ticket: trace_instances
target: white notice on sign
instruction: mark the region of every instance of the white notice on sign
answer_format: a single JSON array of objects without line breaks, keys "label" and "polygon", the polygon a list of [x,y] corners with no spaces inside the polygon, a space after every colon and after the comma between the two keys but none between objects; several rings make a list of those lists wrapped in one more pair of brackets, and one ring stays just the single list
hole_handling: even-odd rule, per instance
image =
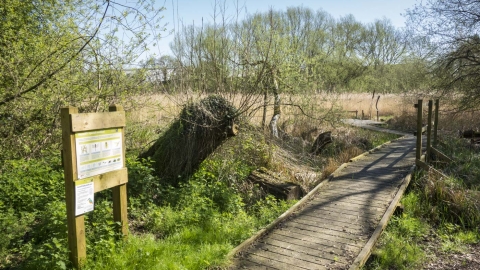
[{"label": "white notice on sign", "polygon": [[75,135],[76,151],[77,163],[78,179],[81,179],[120,169],[123,168],[124,155],[123,150],[122,129],[117,128],[115,129],[109,129],[77,133]]},{"label": "white notice on sign", "polygon": [[75,216],[81,215],[94,210],[94,186],[93,177],[88,179],[81,180],[75,182]]}]

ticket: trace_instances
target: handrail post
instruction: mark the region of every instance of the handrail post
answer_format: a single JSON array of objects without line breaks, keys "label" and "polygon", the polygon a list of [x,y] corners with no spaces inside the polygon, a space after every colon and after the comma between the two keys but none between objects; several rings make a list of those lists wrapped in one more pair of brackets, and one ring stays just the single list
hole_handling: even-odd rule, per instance
[{"label": "handrail post", "polygon": [[427,138],[426,155],[426,159],[427,165],[430,161],[431,157],[431,144],[432,126],[432,112],[433,102],[434,101],[430,100],[428,102],[428,115],[427,122],[428,120],[427,131]]},{"label": "handrail post", "polygon": [[421,99],[419,99],[417,104],[415,104],[417,109],[417,131],[416,150],[416,159],[419,160],[421,159],[422,147],[422,112],[423,108],[422,106],[423,100]]},{"label": "handrail post", "polygon": [[437,135],[438,133],[438,125],[439,103],[439,99],[436,99],[435,102],[435,106],[434,123],[433,146],[436,147],[437,147],[438,141]]}]

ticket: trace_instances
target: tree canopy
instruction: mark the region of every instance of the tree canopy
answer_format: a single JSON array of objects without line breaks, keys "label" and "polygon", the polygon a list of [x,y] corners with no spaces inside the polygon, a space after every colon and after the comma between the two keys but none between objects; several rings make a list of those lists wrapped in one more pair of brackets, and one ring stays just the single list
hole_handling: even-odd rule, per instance
[{"label": "tree canopy", "polygon": [[[243,18],[236,17],[232,18],[220,13],[213,16],[218,19],[213,24],[198,24],[185,26],[182,31],[178,31],[171,46],[176,61],[181,69],[182,84],[175,84],[177,89],[189,88],[203,91],[234,90],[246,92],[264,87],[267,66],[276,67],[279,81],[283,88],[291,92],[318,91],[340,92],[345,91],[364,91],[395,92],[421,88],[422,80],[403,80],[404,71],[421,71],[415,68],[414,54],[410,52],[410,42],[402,29],[396,29],[388,19],[380,19],[368,24],[361,23],[351,15],[335,19],[323,10],[314,11],[305,7],[290,7],[283,11],[273,10],[263,13],[248,14]],[[171,76],[172,82],[181,81]]]}]

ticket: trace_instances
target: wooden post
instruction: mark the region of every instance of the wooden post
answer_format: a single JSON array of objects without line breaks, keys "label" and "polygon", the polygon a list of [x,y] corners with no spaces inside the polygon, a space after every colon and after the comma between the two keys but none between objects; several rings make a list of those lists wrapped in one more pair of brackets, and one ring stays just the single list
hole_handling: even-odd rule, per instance
[{"label": "wooden post", "polygon": [[422,115],[423,105],[422,107],[423,100],[419,98],[418,102],[415,107],[417,108],[417,131],[416,150],[416,159],[419,160],[421,159],[422,151]]},{"label": "wooden post", "polygon": [[[119,185],[112,188],[113,209],[114,221],[119,223],[121,226],[120,230],[124,237],[128,236],[128,229],[127,206],[127,194],[126,183]],[[110,112],[119,111],[123,111],[123,107],[119,105],[112,105],[108,107]],[[125,135],[123,135],[123,153],[125,153]],[[126,167],[125,159],[123,159],[123,167]],[[125,132],[125,130],[122,131]]]},{"label": "wooden post", "polygon": [[78,113],[78,109],[74,107],[61,108],[62,141],[63,143],[63,159],[65,184],[68,234],[68,242],[70,253],[70,260],[75,268],[81,268],[86,258],[85,226],[84,225],[84,215],[75,216],[75,180],[77,180],[76,162],[75,134],[73,133],[70,118],[70,114]]},{"label": "wooden post", "polygon": [[427,164],[430,162],[431,156],[430,157],[431,151],[431,144],[432,126],[432,112],[433,102],[434,101],[430,100],[428,102],[428,107],[427,126],[427,137],[426,156],[426,162]]},{"label": "wooden post", "polygon": [[376,102],[376,108],[377,122],[379,121],[379,113],[378,104],[380,97],[380,95],[379,95]]},{"label": "wooden post", "polygon": [[364,120],[364,110],[362,110],[362,120]]},{"label": "wooden post", "polygon": [[435,106],[434,123],[434,127],[433,142],[433,146],[436,147],[437,147],[438,141],[437,135],[438,133],[438,125],[439,103],[439,99],[436,99],[435,102]]}]

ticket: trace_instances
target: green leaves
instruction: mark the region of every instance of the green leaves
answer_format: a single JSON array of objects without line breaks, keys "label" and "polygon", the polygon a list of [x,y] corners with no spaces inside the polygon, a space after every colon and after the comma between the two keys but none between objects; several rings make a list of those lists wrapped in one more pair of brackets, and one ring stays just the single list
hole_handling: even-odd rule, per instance
[{"label": "green leaves", "polygon": [[2,168],[2,174],[0,174],[0,200],[5,207],[15,209],[15,211],[35,212],[44,210],[48,203],[59,198],[64,197],[64,188],[63,171],[55,168],[55,163],[60,164],[59,157],[49,160],[32,160],[28,161],[22,160],[7,161]]},{"label": "green leaves", "polygon": [[[136,95],[145,85],[145,75],[143,71],[127,73],[124,69],[130,64],[144,51],[149,38],[148,27],[154,28],[159,22],[161,10],[151,10],[152,1],[140,1],[126,5],[119,5],[111,1],[81,0],[57,0],[39,1],[5,0],[0,8],[0,76],[0,147],[0,159],[31,158],[41,156],[44,148],[56,148],[60,137],[58,116],[60,108],[67,105],[77,106],[82,111],[96,112],[106,110],[109,104],[123,100],[128,96]],[[128,36],[123,39],[120,35]]]}]

